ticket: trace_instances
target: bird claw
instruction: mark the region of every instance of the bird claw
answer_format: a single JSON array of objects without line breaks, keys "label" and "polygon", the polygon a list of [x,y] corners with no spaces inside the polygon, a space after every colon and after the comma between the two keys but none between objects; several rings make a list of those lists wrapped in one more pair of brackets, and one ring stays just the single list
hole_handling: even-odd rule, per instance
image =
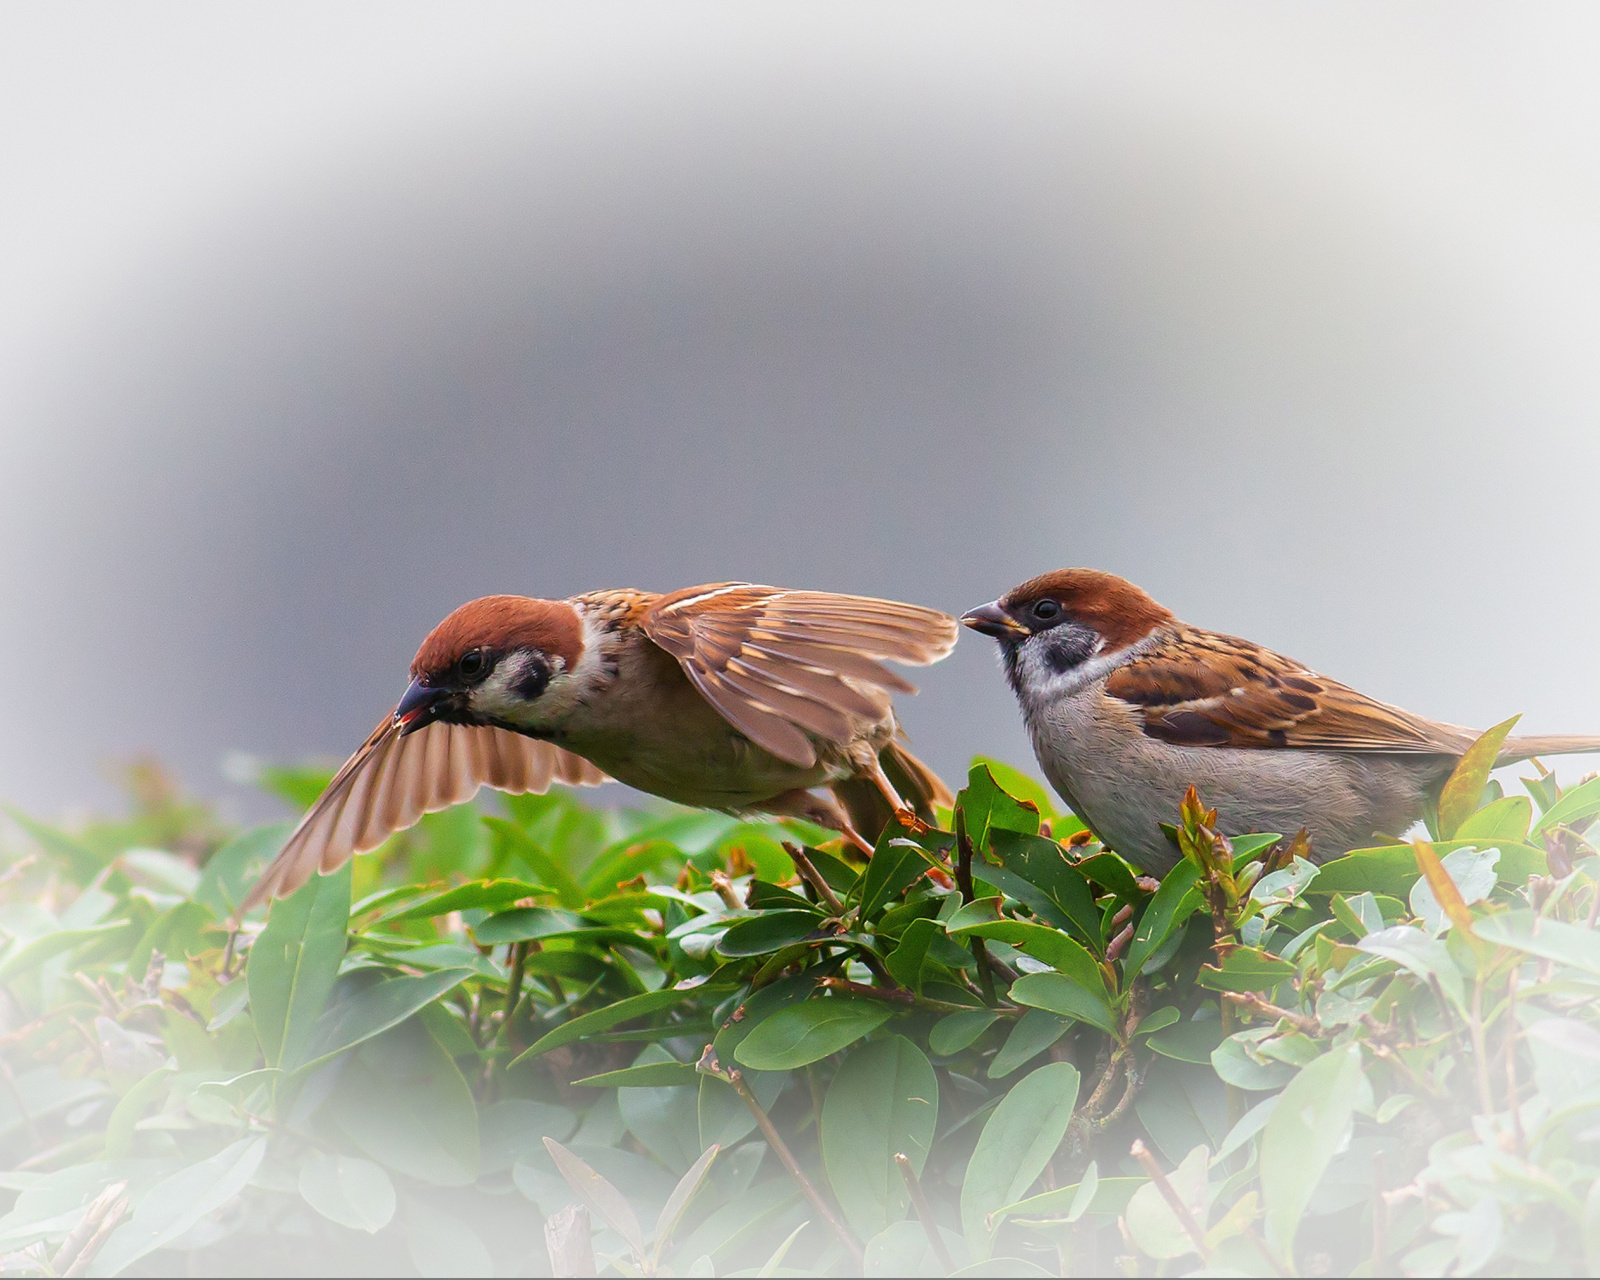
[{"label": "bird claw", "polygon": [[923,834],[933,829],[929,824],[921,820],[910,806],[901,806],[895,810],[895,817],[899,823],[914,835]]}]

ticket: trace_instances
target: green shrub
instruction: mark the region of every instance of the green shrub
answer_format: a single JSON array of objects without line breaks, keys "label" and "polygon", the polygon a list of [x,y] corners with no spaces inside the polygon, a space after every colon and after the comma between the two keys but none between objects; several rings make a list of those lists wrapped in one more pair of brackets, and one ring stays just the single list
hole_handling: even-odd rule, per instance
[{"label": "green shrub", "polygon": [[[1185,857],[1160,885],[1140,876],[1015,770],[979,760],[945,830],[890,830],[865,864],[814,829],[683,812],[601,812],[559,793],[446,812],[232,929],[230,915],[289,828],[261,827],[218,845],[211,818],[174,804],[70,835],[20,818],[38,852],[12,861],[0,884],[0,1183],[16,1200],[0,1223],[3,1268],[21,1274],[308,1273],[582,1274],[588,1262],[625,1274],[1327,1274],[1591,1273],[1600,1266],[1600,946],[1596,857],[1581,835],[1600,812],[1600,779],[1564,791],[1542,773],[1521,798],[1487,783],[1492,748],[1462,762],[1426,842],[1382,844],[1315,867],[1293,839],[1224,836],[1192,794],[1171,832]],[[303,802],[317,781],[286,770],[267,779]]]}]

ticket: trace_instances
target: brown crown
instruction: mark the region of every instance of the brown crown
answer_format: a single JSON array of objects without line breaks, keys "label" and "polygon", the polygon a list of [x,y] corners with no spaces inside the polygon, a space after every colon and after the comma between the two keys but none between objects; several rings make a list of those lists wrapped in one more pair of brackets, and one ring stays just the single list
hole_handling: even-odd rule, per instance
[{"label": "brown crown", "polygon": [[1012,589],[1000,601],[1003,608],[1014,609],[1047,597],[1056,600],[1069,618],[1094,628],[1105,640],[1109,648],[1118,649],[1138,641],[1155,629],[1175,621],[1174,615],[1137,586],[1113,574],[1087,568],[1069,568],[1051,572],[1032,579]]},{"label": "brown crown", "polygon": [[482,647],[501,652],[527,647],[564,661],[565,670],[572,671],[583,651],[582,626],[576,611],[567,602],[504,595],[479,598],[455,609],[426,637],[410,667],[414,677],[448,670],[469,649]]}]

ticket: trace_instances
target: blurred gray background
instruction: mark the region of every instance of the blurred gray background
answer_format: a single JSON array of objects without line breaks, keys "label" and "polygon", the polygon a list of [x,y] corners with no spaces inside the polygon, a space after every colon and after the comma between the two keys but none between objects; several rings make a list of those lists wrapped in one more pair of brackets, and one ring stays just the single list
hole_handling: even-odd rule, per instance
[{"label": "blurred gray background", "polygon": [[[230,750],[279,759],[347,752],[399,694],[414,646],[444,611],[479,593],[678,586],[731,577],[896,596],[959,611],[1049,567],[1086,563],[1128,574],[1189,620],[1246,635],[1413,710],[1482,726],[1520,710],[1529,731],[1600,731],[1594,482],[1600,455],[1600,11],[1591,6],[572,5],[104,6],[17,3],[0,12],[0,797],[48,814],[114,802],[103,762],[147,749],[173,763],[189,786],[244,806],[219,766]],[[986,640],[969,635],[904,712],[918,747],[953,777],[976,750],[1026,762],[1029,752]]]}]

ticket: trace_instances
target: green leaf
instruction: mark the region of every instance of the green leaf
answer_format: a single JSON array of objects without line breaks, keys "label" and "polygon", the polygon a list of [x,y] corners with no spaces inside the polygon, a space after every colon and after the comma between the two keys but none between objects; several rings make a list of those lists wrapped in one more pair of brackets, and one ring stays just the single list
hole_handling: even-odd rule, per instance
[{"label": "green leaf", "polygon": [[566,910],[537,906],[526,908],[513,908],[490,916],[472,927],[472,935],[477,944],[490,946],[514,942],[564,937],[580,937],[595,943],[631,943],[637,941],[634,934],[625,929],[591,924],[580,916]]},{"label": "green leaf", "polygon": [[88,1269],[91,1276],[115,1276],[148,1254],[172,1242],[202,1218],[232,1201],[253,1177],[266,1151],[267,1139],[258,1137],[239,1139],[215,1155],[160,1181],[143,1196],[130,1220],[115,1230]]},{"label": "green leaf", "polygon": [[999,866],[987,863],[975,872],[1004,892],[1029,906],[1034,913],[1058,928],[1073,930],[1082,938],[1098,948],[1100,941],[1100,911],[1096,908],[1093,891],[1082,873],[1069,861],[1065,850],[1059,843],[1043,837],[998,829],[991,832],[991,847]]},{"label": "green leaf", "polygon": [[494,849],[493,858],[497,865],[512,854],[533,870],[540,883],[551,886],[561,905],[571,910],[581,909],[587,903],[587,895],[565,868],[542,848],[520,827],[511,822],[495,817],[484,817],[480,820],[490,833]]},{"label": "green leaf", "polygon": [[1228,953],[1220,968],[1208,965],[1201,968],[1198,978],[1199,985],[1210,990],[1242,992],[1270,991],[1297,973],[1295,966],[1257,948],[1238,946]]},{"label": "green leaf", "polygon": [[574,1081],[577,1085],[600,1088],[624,1087],[637,1088],[653,1088],[697,1086],[700,1078],[693,1064],[671,1061],[656,1061],[590,1076]]},{"label": "green leaf", "polygon": [[[873,919],[885,907],[895,900],[929,868],[922,850],[914,841],[898,838],[885,838],[861,874],[859,918],[864,921]],[[894,827],[885,829],[885,837]]]},{"label": "green leaf", "polygon": [[1298,1225],[1324,1172],[1349,1133],[1355,1106],[1363,1086],[1361,1049],[1353,1044],[1331,1051],[1302,1069],[1286,1088],[1263,1131],[1260,1150],[1261,1172],[1260,1179],[1266,1202],[1266,1227],[1269,1240],[1287,1255],[1292,1248]]},{"label": "green leaf", "polygon": [[1193,864],[1185,860],[1168,872],[1141,916],[1128,949],[1123,971],[1131,978],[1141,972],[1145,964],[1160,948],[1175,929],[1200,907],[1202,899],[1196,886],[1198,873]]},{"label": "green leaf", "polygon": [[1225,1032],[1224,1025],[1219,1018],[1183,1021],[1152,1034],[1147,1042],[1149,1048],[1166,1057],[1190,1063],[1211,1064],[1213,1051],[1221,1044]]},{"label": "green leaf", "polygon": [[1474,922],[1474,931],[1480,939],[1583,970],[1600,977],[1600,933],[1556,920],[1541,918],[1531,910],[1518,910],[1491,915]]},{"label": "green leaf", "polygon": [[598,1216],[624,1239],[641,1265],[647,1257],[641,1229],[634,1211],[620,1191],[578,1156],[549,1137],[543,1140],[558,1170],[573,1189]]},{"label": "green leaf", "polygon": [[1056,808],[1054,796],[1046,785],[1020,770],[1004,762],[980,755],[973,758],[972,765],[984,767],[999,788],[1009,796],[1032,803],[1044,818],[1055,819],[1061,817],[1061,812]]},{"label": "green leaf", "polygon": [[1496,800],[1466,816],[1455,830],[1455,838],[1465,840],[1478,840],[1490,845],[1503,839],[1521,843],[1526,841],[1533,812],[1532,803],[1527,796],[1511,796]]},{"label": "green leaf", "polygon": [[715,1143],[706,1148],[697,1160],[682,1176],[659,1214],[653,1234],[652,1259],[658,1268],[665,1245],[703,1184],[711,1166],[720,1149]]},{"label": "green leaf", "polygon": [[1600,777],[1590,780],[1567,792],[1539,817],[1533,826],[1529,836],[1536,838],[1558,825],[1573,827],[1600,812]]},{"label": "green leaf", "polygon": [[52,958],[85,943],[121,933],[134,934],[137,925],[131,920],[120,920],[78,929],[60,929],[26,941],[14,940],[0,961],[0,981],[9,980],[28,972]]},{"label": "green leaf", "polygon": [[272,903],[266,927],[251,947],[246,971],[252,1019],[269,1067],[302,1060],[317,1019],[333,987],[346,946],[346,930],[351,899],[351,862],[347,862],[338,872],[313,876],[291,896]]},{"label": "green leaf", "polygon": [[1114,894],[1126,902],[1136,903],[1148,896],[1138,886],[1133,869],[1115,853],[1103,852],[1074,864],[1076,868],[1087,880]]},{"label": "green leaf", "polygon": [[157,1066],[125,1092],[108,1118],[105,1136],[105,1158],[111,1160],[127,1158],[131,1153],[135,1125],[143,1116],[144,1111],[167,1094],[169,1081],[177,1069],[168,1065]]},{"label": "green leaf", "polygon": [[1520,716],[1514,716],[1481,734],[1460,758],[1441,791],[1438,802],[1438,837],[1447,840],[1456,837],[1460,826],[1477,808],[1502,745]]},{"label": "green leaf", "polygon": [[814,910],[771,910],[750,919],[741,920],[728,929],[717,943],[716,950],[723,955],[736,958],[769,954],[805,940],[819,929],[824,918]]},{"label": "green leaf", "polygon": [[1147,1014],[1140,1019],[1132,1034],[1136,1036],[1153,1034],[1180,1021],[1181,1013],[1175,1006],[1165,1005]]},{"label": "green leaf", "polygon": [[1087,1205],[1080,1207],[1080,1198],[1089,1180],[1086,1172],[1084,1182],[1063,1187],[1000,1207],[992,1216],[997,1223],[1007,1217],[1020,1217],[1029,1219],[1052,1218],[1065,1215],[1068,1221],[1075,1221],[1074,1212],[1114,1217],[1123,1214],[1134,1193],[1149,1181],[1142,1177],[1096,1177]]},{"label": "green leaf", "polygon": [[197,901],[210,908],[218,920],[226,920],[233,916],[255,882],[281,849],[293,829],[293,823],[281,822],[252,829],[227,842],[208,859],[201,871],[198,884],[192,896]]},{"label": "green leaf", "polygon": [[860,1046],[845,1057],[827,1091],[821,1115],[821,1151],[829,1182],[851,1228],[866,1239],[906,1216],[909,1200],[904,1180],[893,1158],[904,1153],[920,1176],[937,1128],[939,1086],[932,1065],[918,1048],[902,1036],[892,1035]]},{"label": "green leaf", "polygon": [[734,1058],[741,1065],[759,1070],[785,1070],[800,1067],[839,1051],[867,1035],[888,1020],[893,1010],[880,1003],[863,1000],[824,997],[783,1008],[754,1027],[734,1050]]},{"label": "green leaf", "polygon": [[1293,1076],[1294,1066],[1279,1060],[1267,1058],[1253,1052],[1256,1042],[1271,1034],[1271,1028],[1254,1028],[1231,1035],[1221,1041],[1210,1057],[1212,1068],[1225,1083],[1246,1091],[1262,1091],[1279,1088]]},{"label": "green leaf", "polygon": [[1002,917],[999,913],[1000,898],[984,898],[965,905],[951,917],[945,926],[951,938],[983,937],[1005,942],[1070,976],[1080,985],[1094,992],[1101,1001],[1110,999],[1103,972],[1100,965],[1088,951],[1061,931],[1042,925]]},{"label": "green leaf", "polygon": [[407,1195],[401,1219],[408,1252],[420,1276],[427,1277],[461,1277],[467,1280],[494,1274],[493,1258],[477,1232],[459,1218],[420,1196]]},{"label": "green leaf", "polygon": [[969,772],[968,785],[956,797],[956,806],[961,811],[966,832],[977,850],[987,849],[990,828],[995,827],[1038,834],[1041,819],[1038,809],[1009,795],[998,785],[988,767],[981,763],[974,763]]},{"label": "green leaf", "polygon": [[928,1041],[931,1050],[940,1057],[950,1056],[970,1046],[992,1025],[998,1020],[1000,1015],[992,1010],[984,1008],[950,1014],[940,1019],[929,1032]]},{"label": "green leaf", "polygon": [[471,1090],[448,1050],[425,1028],[423,1019],[411,1019],[358,1047],[337,1078],[331,1115],[339,1127],[371,1158],[391,1170],[437,1186],[467,1186],[477,1178],[480,1152],[478,1118]]},{"label": "green leaf", "polygon": [[964,1176],[961,1194],[961,1219],[963,1231],[976,1258],[986,1258],[991,1252],[994,1232],[987,1224],[988,1216],[1001,1207],[1021,1200],[1042,1172],[1063,1139],[1077,1101],[1081,1077],[1076,1067],[1066,1062],[1054,1062],[1035,1069],[1007,1092],[986,1122]]},{"label": "green leaf", "polygon": [[72,838],[10,806],[5,806],[4,810],[49,856],[66,864],[73,878],[82,883],[93,879],[109,860]]},{"label": "green leaf", "polygon": [[1115,1020],[1109,1007],[1100,994],[1063,973],[1035,973],[1025,975],[1012,985],[1009,996],[1014,1002],[1085,1022],[1110,1034],[1116,1034]]},{"label": "green leaf", "polygon": [[886,966],[897,981],[913,991],[920,993],[923,967],[930,945],[945,931],[936,919],[918,918],[907,925],[898,943],[885,960]]},{"label": "green leaf", "polygon": [[1039,1009],[1029,1009],[1013,1026],[1006,1040],[991,1062],[986,1074],[991,1079],[1003,1079],[1061,1038],[1071,1028],[1071,1020]]},{"label": "green leaf", "polygon": [[285,1070],[301,1070],[360,1044],[396,1026],[473,975],[473,970],[454,967],[418,976],[387,977],[350,998],[324,1010],[306,1046],[303,1060],[283,1063]]},{"label": "green leaf", "polygon": [[1360,951],[1396,962],[1426,982],[1435,978],[1446,996],[1460,1009],[1465,1008],[1462,977],[1444,943],[1411,926],[1395,926],[1366,935],[1355,944]]},{"label": "green leaf", "polygon": [[387,1173],[378,1165],[362,1158],[313,1152],[304,1158],[297,1183],[301,1196],[318,1214],[348,1228],[375,1233],[387,1225],[394,1216],[396,1201],[394,1186]]},{"label": "green leaf", "polygon": [[516,879],[494,879],[471,882],[433,896],[421,902],[379,917],[382,923],[394,923],[415,919],[428,919],[459,910],[501,908],[522,899],[552,893],[547,887]]},{"label": "green leaf", "polygon": [[180,960],[203,949],[202,934],[206,927],[214,922],[213,912],[206,906],[196,901],[183,901],[154,919],[136,944],[127,961],[126,972],[137,982],[144,981],[151,957],[156,951]]},{"label": "green leaf", "polygon": [[687,1000],[710,998],[717,992],[726,993],[727,987],[706,988],[702,987],[680,988],[675,987],[636,995],[570,1020],[544,1036],[516,1058],[512,1065],[608,1029],[619,1024],[673,1007]]}]

